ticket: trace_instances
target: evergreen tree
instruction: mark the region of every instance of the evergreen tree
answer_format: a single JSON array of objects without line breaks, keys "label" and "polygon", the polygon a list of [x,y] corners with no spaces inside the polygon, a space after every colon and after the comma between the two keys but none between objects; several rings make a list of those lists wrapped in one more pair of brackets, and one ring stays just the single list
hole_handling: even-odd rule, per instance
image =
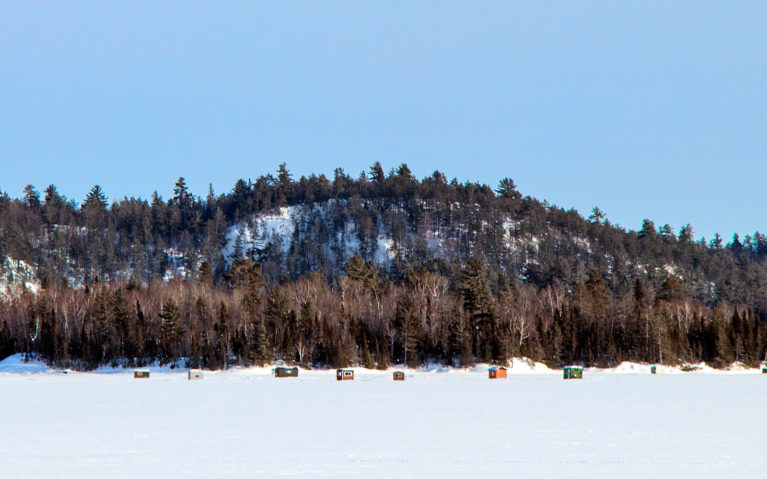
[{"label": "evergreen tree", "polygon": [[29,184],[24,187],[23,193],[23,200],[26,205],[31,209],[39,209],[40,205],[40,195],[33,185]]},{"label": "evergreen tree", "polygon": [[380,184],[385,181],[385,176],[384,171],[380,163],[381,162],[376,161],[370,169],[369,173],[371,181]]},{"label": "evergreen tree", "polygon": [[268,362],[272,360],[272,355],[270,354],[268,338],[263,316],[259,315],[255,317],[252,327],[254,337],[253,344],[255,362],[260,365],[266,364]]},{"label": "evergreen tree", "polygon": [[179,177],[176,182],[174,186],[173,193],[174,195],[172,201],[175,205],[179,206],[179,208],[184,209],[191,207],[192,197],[188,190],[184,177]]},{"label": "evergreen tree", "polygon": [[116,331],[118,334],[118,355],[122,358],[134,358],[138,349],[135,336],[134,336],[133,317],[128,300],[121,287],[114,294],[111,301],[112,314],[116,327]]},{"label": "evergreen tree", "polygon": [[370,369],[374,369],[376,365],[372,355],[369,348],[366,337],[362,342],[362,359],[363,367]]},{"label": "evergreen tree", "polygon": [[723,245],[723,241],[719,233],[715,233],[715,235],[713,239],[709,242],[709,248],[716,250],[722,249]]},{"label": "evergreen tree", "polygon": [[202,284],[211,284],[213,277],[213,271],[211,265],[208,261],[203,261],[200,266],[199,277],[199,282]]},{"label": "evergreen tree", "polygon": [[487,352],[487,341],[492,339],[495,315],[494,302],[486,275],[485,267],[480,259],[471,258],[462,272],[462,288],[464,309],[469,317],[469,324],[471,329],[473,349],[475,357],[480,357],[486,360],[490,360],[493,354]]},{"label": "evergreen tree", "polygon": [[83,209],[87,210],[92,209],[99,210],[106,210],[107,204],[106,197],[102,189],[99,185],[94,185],[89,192],[83,204]]},{"label": "evergreen tree", "polygon": [[515,200],[521,198],[521,194],[517,190],[517,186],[511,178],[503,178],[499,183],[499,184],[495,191],[502,198],[512,199]]},{"label": "evergreen tree", "polygon": [[214,351],[211,355],[211,369],[218,369],[227,367],[229,363],[229,315],[227,306],[222,299],[219,305],[217,317],[214,326],[215,341],[213,342]]},{"label": "evergreen tree", "polygon": [[278,182],[278,186],[279,204],[285,204],[288,199],[292,197],[293,181],[285,163],[281,163],[278,168],[278,174],[277,178]]},{"label": "evergreen tree", "polygon": [[396,306],[395,316],[398,329],[401,331],[400,335],[403,339],[404,361],[410,367],[415,367],[421,362],[418,356],[422,321],[419,312],[419,308],[411,294],[406,294],[401,297]]},{"label": "evergreen tree", "polygon": [[595,206],[592,210],[591,214],[588,219],[590,223],[595,224],[600,224],[605,221],[606,215],[603,211],[601,211],[599,207]]},{"label": "evergreen tree", "polygon": [[686,297],[684,287],[677,277],[673,275],[668,275],[661,288],[658,299],[666,301],[683,301]]},{"label": "evergreen tree", "polygon": [[178,305],[175,300],[171,298],[163,304],[162,311],[159,316],[162,320],[160,343],[161,354],[163,362],[168,363],[179,359],[179,351],[182,334],[180,326],[180,314]]}]

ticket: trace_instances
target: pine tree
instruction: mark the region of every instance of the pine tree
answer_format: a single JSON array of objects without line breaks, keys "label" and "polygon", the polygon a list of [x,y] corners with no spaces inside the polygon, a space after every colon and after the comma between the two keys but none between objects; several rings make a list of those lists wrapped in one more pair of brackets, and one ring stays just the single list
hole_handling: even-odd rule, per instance
[{"label": "pine tree", "polygon": [[471,350],[471,335],[462,311],[456,309],[449,312],[448,323],[448,327],[447,348],[449,364],[464,367],[473,366],[474,362]]},{"label": "pine tree", "polygon": [[91,339],[95,340],[95,347],[99,347],[101,351],[96,364],[98,364],[102,361],[110,361],[114,359],[115,355],[115,327],[110,295],[105,287],[100,287],[95,299],[95,310],[94,315],[95,325],[95,330]]},{"label": "pine tree", "polygon": [[385,370],[389,365],[389,357],[385,354],[384,350],[381,346],[380,342],[377,339],[375,342],[375,356],[376,368],[381,370]]},{"label": "pine tree", "polygon": [[661,288],[658,299],[671,302],[686,300],[686,295],[684,289],[684,287],[677,277],[673,275],[668,275]]},{"label": "pine tree", "polygon": [[219,303],[217,318],[214,327],[215,339],[214,348],[214,352],[211,356],[211,369],[217,369],[228,367],[229,357],[228,353],[229,345],[229,315],[228,310],[223,300]]},{"label": "pine tree", "polygon": [[279,165],[278,170],[277,182],[278,188],[278,203],[282,205],[286,204],[288,200],[292,197],[293,181],[286,164],[284,162]]},{"label": "pine tree", "polygon": [[107,204],[106,197],[102,189],[99,185],[94,185],[88,194],[81,208],[83,214],[85,219],[85,223],[88,228],[92,230],[98,230],[103,229],[107,226],[106,222],[107,216]]},{"label": "pine tree", "polygon": [[33,185],[29,184],[25,186],[23,193],[23,200],[26,205],[30,208],[35,209],[39,209],[40,205],[40,195]]},{"label": "pine tree", "polygon": [[410,367],[414,367],[418,365],[420,361],[418,353],[422,326],[422,320],[419,309],[412,294],[408,293],[400,298],[396,306],[395,317],[396,325],[400,331],[400,335],[403,339],[403,347],[405,355],[405,363]]},{"label": "pine tree", "polygon": [[362,345],[362,357],[363,367],[369,369],[374,369],[376,366],[375,362],[369,348],[366,338],[363,338]]},{"label": "pine tree", "polygon": [[369,173],[371,181],[380,184],[384,182],[385,178],[385,174],[380,162],[376,161],[370,169]]},{"label": "pine tree", "polygon": [[137,349],[135,342],[132,314],[128,300],[123,291],[122,288],[118,288],[112,297],[111,303],[112,313],[118,335],[118,355],[122,358],[131,358],[135,356]]},{"label": "pine tree", "polygon": [[207,260],[202,262],[200,266],[199,277],[199,283],[205,285],[211,285],[213,277],[213,272],[210,264]]},{"label": "pine tree", "polygon": [[151,347],[151,343],[149,349],[147,346],[146,328],[144,312],[139,299],[136,297],[135,306],[135,330],[134,335],[136,346],[136,356],[141,363],[148,352],[151,357],[153,350]]},{"label": "pine tree", "polygon": [[192,197],[188,190],[184,177],[179,177],[174,186],[173,192],[174,194],[172,201],[175,204],[181,209],[183,210],[191,207]]},{"label": "pine tree", "polygon": [[723,240],[719,233],[717,232],[714,237],[709,243],[709,248],[713,250],[718,250],[722,249],[723,245]]},{"label": "pine tree", "polygon": [[82,206],[83,209],[89,209],[94,208],[100,210],[106,209],[107,205],[106,197],[100,185],[94,185],[89,192]]},{"label": "pine tree", "polygon": [[493,328],[493,323],[495,319],[494,301],[486,275],[486,271],[482,262],[476,258],[471,258],[461,274],[462,282],[463,303],[464,309],[468,315],[472,338],[471,342],[475,357],[481,357],[487,359],[487,352],[484,346],[486,341],[492,340]]},{"label": "pine tree", "polygon": [[162,311],[159,316],[162,320],[160,344],[161,349],[162,361],[168,363],[179,359],[179,351],[182,332],[179,325],[180,319],[180,314],[178,305],[175,300],[171,298],[163,304]]},{"label": "pine tree", "polygon": [[257,315],[252,324],[253,336],[253,346],[255,362],[260,365],[263,365],[271,361],[272,357],[269,350],[268,339],[263,316]]},{"label": "pine tree", "polygon": [[588,219],[589,222],[593,224],[601,224],[605,221],[606,215],[599,207],[595,206],[592,210],[591,214]]},{"label": "pine tree", "polygon": [[503,178],[499,183],[499,184],[495,191],[499,197],[509,199],[516,200],[521,198],[521,194],[517,190],[517,186],[511,178]]}]

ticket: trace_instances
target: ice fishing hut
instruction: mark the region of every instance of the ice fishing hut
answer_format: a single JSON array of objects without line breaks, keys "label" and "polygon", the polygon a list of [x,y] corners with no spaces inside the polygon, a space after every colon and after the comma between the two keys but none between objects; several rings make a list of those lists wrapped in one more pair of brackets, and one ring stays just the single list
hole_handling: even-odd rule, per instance
[{"label": "ice fishing hut", "polygon": [[148,379],[150,376],[150,371],[147,369],[140,369],[142,370],[136,369],[138,370],[134,370],[134,379]]},{"label": "ice fishing hut", "polygon": [[290,368],[280,366],[273,369],[274,376],[278,378],[293,377],[298,377],[298,368],[294,367]]},{"label": "ice fishing hut", "polygon": [[203,378],[203,374],[202,370],[196,369],[190,369],[188,372],[188,380],[202,380]]},{"label": "ice fishing hut", "polygon": [[565,366],[563,369],[563,379],[582,379],[583,373],[583,367],[579,366]]},{"label": "ice fishing hut", "polygon": [[337,372],[336,377],[338,381],[347,380],[354,380],[354,371],[350,369],[337,369]]},{"label": "ice fishing hut", "polygon": [[761,368],[761,370],[763,374],[767,374],[767,364],[763,364]]},{"label": "ice fishing hut", "polygon": [[396,381],[404,381],[405,379],[405,373],[402,371],[394,371],[393,374],[393,380]]},{"label": "ice fishing hut", "polygon": [[656,365],[652,365],[650,368],[650,373],[653,374],[657,374],[657,369]]},{"label": "ice fishing hut", "polygon": [[493,366],[488,369],[488,375],[489,379],[507,378],[507,368],[502,366]]}]

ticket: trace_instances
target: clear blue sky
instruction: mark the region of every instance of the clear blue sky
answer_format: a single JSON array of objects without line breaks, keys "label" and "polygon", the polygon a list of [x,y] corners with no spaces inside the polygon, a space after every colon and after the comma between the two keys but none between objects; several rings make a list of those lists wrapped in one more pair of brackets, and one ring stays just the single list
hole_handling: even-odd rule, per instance
[{"label": "clear blue sky", "polygon": [[331,175],[337,165],[355,176],[379,160],[387,170],[405,161],[419,178],[439,169],[449,176],[496,185],[500,177],[513,177],[522,192],[584,213],[597,204],[611,221],[636,230],[644,217],[675,228],[692,223],[696,237],[767,231],[764,182],[767,177],[767,4],[763,2],[563,2],[518,4],[514,2],[387,1],[381,2],[149,2],[4,2],[0,8],[0,189],[17,197],[28,182],[41,189],[53,182],[65,196],[79,200],[98,182],[110,197],[149,196],[154,189],[167,197],[177,176],[185,176],[194,193],[204,195],[210,182],[218,193],[231,189],[237,178],[256,178],[285,162],[296,177],[313,172]]}]

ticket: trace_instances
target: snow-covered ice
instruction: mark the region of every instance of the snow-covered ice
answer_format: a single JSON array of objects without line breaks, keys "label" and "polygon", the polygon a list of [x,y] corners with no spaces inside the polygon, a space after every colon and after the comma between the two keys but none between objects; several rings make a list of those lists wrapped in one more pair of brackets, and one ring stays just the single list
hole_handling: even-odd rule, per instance
[{"label": "snow-covered ice", "polygon": [[513,477],[536,478],[764,478],[767,462],[763,449],[767,420],[764,413],[767,377],[759,373],[650,375],[645,369],[622,368],[624,375],[587,370],[583,380],[564,381],[558,371],[511,373],[508,380],[488,380],[486,369],[409,371],[405,382],[392,382],[391,373],[357,369],[356,381],[336,382],[334,371],[304,371],[295,379],[275,379],[267,369],[237,369],[225,372],[206,372],[203,381],[187,381],[185,372],[153,372],[149,380],[134,380],[129,372],[110,374],[86,373],[61,374],[32,364],[26,372],[13,362],[0,372],[0,478],[272,478],[281,476],[351,478],[490,478]]}]

